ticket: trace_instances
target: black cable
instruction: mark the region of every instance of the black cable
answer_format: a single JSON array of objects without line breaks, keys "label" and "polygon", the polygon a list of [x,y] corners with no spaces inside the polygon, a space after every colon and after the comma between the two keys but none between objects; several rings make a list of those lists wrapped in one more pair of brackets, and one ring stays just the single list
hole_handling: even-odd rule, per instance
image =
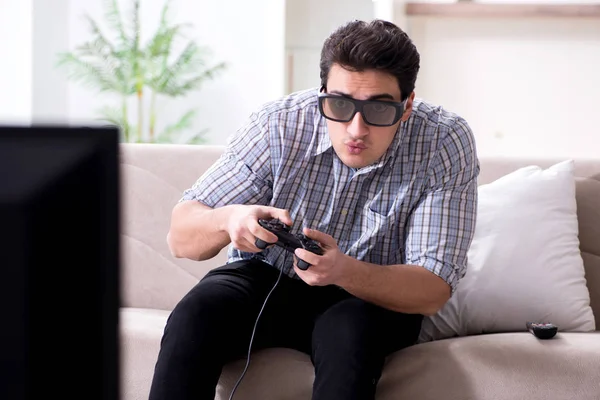
[{"label": "black cable", "polygon": [[250,358],[252,347],[253,342],[257,326],[261,315],[265,307],[270,296],[277,286],[281,278],[283,269],[280,269],[279,275],[275,283],[270,291],[266,297],[255,322],[251,337],[247,355],[247,359],[245,367],[241,375],[238,379],[230,395],[229,400],[232,400],[236,390],[245,375],[250,363]]}]

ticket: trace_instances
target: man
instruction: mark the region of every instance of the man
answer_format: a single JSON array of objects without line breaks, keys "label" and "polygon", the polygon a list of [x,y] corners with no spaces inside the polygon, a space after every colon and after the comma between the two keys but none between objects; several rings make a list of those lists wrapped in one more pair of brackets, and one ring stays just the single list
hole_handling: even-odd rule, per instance
[{"label": "man", "polygon": [[[341,27],[324,42],[321,58],[321,89],[301,91],[263,106],[230,140],[224,155],[186,192],[173,210],[168,242],[173,255],[198,260],[209,259],[230,243],[228,264],[209,272],[175,307],[165,329],[151,391],[150,400],[212,399],[224,363],[245,357],[259,311],[274,286],[257,325],[251,350],[269,347],[289,347],[310,354],[315,370],[313,400],[373,399],[386,356],[416,342],[424,315],[434,315],[448,300],[466,269],[466,256],[474,233],[479,165],[472,132],[464,118],[415,97],[414,89],[420,62],[419,54],[408,36],[392,23],[377,20],[370,22],[355,21]],[[298,248],[294,255],[274,245],[263,251],[255,246],[256,238],[273,244],[278,237],[259,226],[258,220],[276,218],[320,243],[325,254],[317,255]],[[297,269],[297,257],[312,265],[306,270]]]}]

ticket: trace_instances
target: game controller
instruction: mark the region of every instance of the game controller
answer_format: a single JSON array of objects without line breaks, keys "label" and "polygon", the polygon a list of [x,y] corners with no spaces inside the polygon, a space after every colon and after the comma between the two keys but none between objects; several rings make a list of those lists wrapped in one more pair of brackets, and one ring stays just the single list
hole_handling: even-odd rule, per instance
[{"label": "game controller", "polygon": [[[302,248],[315,254],[319,255],[323,255],[323,249],[319,246],[317,242],[307,237],[303,233],[293,234],[290,231],[290,227],[286,225],[277,219],[269,220],[260,219],[258,222],[260,226],[276,235],[278,239],[277,243],[269,243],[257,238],[254,244],[260,249],[265,249],[270,245],[274,244],[292,253],[293,254],[296,248]],[[310,266],[310,264],[298,258],[297,266],[302,270],[307,270]]]}]

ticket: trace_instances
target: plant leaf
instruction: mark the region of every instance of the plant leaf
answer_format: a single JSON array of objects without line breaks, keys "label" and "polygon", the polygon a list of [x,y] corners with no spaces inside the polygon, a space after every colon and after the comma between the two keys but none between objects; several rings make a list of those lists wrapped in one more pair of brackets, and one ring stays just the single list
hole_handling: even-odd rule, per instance
[{"label": "plant leaf", "polygon": [[115,80],[111,70],[106,68],[106,65],[102,65],[103,60],[94,62],[83,60],[73,53],[61,53],[59,55],[58,66],[67,68],[67,74],[68,78],[87,87],[96,89],[100,92],[121,92],[119,83]]},{"label": "plant leaf", "polygon": [[161,93],[168,96],[175,97],[182,96],[190,91],[199,89],[204,82],[213,78],[217,73],[225,68],[225,64],[221,63],[210,69],[208,69],[197,75],[192,77],[179,80],[174,79],[170,81],[162,88]]},{"label": "plant leaf", "polygon": [[77,51],[80,57],[95,57],[103,60],[110,71],[115,74],[116,81],[120,83],[121,88],[120,93],[133,93],[131,79],[131,67],[127,53],[123,49],[117,50],[115,45],[104,35],[97,22],[87,15],[85,17],[89,23],[93,39],[78,47]]},{"label": "plant leaf", "polygon": [[[174,62],[168,67],[162,69],[161,74],[152,79],[149,84],[156,92],[173,97],[183,95],[188,92],[199,88],[204,81],[215,78],[216,74],[223,70],[228,66],[223,62],[205,70],[207,50],[201,48],[195,43],[190,41]],[[197,73],[203,69],[204,71]]]},{"label": "plant leaf", "polygon": [[111,91],[126,95],[134,93],[131,69],[130,56],[126,51],[117,49],[101,30],[97,22],[85,14],[93,37],[88,41],[80,45],[72,52],[59,54],[57,66],[66,68],[70,79],[79,83],[83,83],[86,87],[93,87],[101,92]]},{"label": "plant leaf", "polygon": [[126,47],[126,45],[130,40],[125,29],[122,19],[120,10],[118,4],[118,0],[104,0],[104,17],[110,28],[115,31],[118,37],[119,45],[122,47]]}]

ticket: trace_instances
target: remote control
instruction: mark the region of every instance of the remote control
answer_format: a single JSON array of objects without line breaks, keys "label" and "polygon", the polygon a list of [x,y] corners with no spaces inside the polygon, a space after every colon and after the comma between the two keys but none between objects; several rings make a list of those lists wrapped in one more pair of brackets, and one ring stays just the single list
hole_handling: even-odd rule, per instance
[{"label": "remote control", "polygon": [[558,331],[558,327],[556,325],[549,323],[540,323],[526,322],[526,326],[529,332],[533,334],[536,337],[540,339],[550,339],[554,337]]},{"label": "remote control", "polygon": [[[263,228],[273,233],[278,237],[278,241],[275,243],[269,243],[257,238],[255,244],[260,249],[264,249],[269,245],[274,244],[292,253],[298,248],[302,248],[315,254],[322,255],[323,251],[317,242],[307,237],[303,233],[296,234],[292,234],[289,227],[277,219],[271,220],[266,220],[260,219],[258,222]],[[298,258],[297,266],[302,270],[305,270],[309,268],[310,264]]]}]

